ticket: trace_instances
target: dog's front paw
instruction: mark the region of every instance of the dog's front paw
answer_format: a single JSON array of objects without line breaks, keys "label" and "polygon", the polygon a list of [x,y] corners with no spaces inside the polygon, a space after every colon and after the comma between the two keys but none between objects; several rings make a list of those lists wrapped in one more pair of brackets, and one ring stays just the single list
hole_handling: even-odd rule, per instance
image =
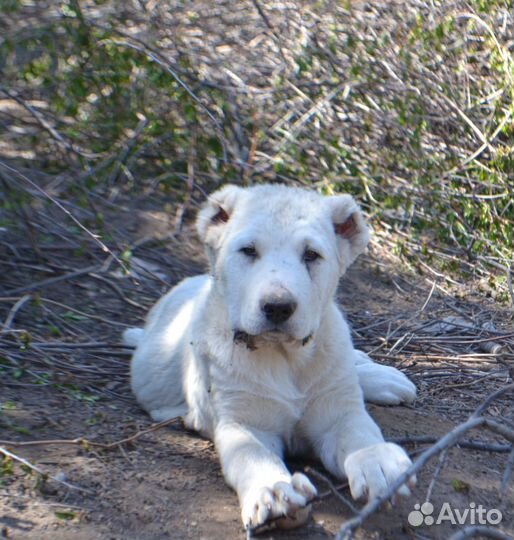
[{"label": "dog's front paw", "polygon": [[364,399],[369,402],[381,405],[397,405],[403,402],[410,403],[416,398],[416,387],[401,371],[393,367],[379,364],[372,362],[367,362],[356,365],[360,385],[363,391]]},{"label": "dog's front paw", "polygon": [[[401,474],[405,472],[412,463],[410,459],[402,448],[393,443],[383,442],[361,449],[349,455],[344,462],[344,468],[349,482],[352,498],[357,499],[366,497],[370,500],[384,494],[388,488]],[[416,480],[414,475],[407,483],[402,485],[397,493],[403,496],[408,496],[410,492],[408,485],[413,486]]]},{"label": "dog's front paw", "polygon": [[289,482],[281,481],[277,482],[271,487],[263,487],[249,493],[242,502],[242,518],[245,528],[256,528],[275,518],[279,518],[276,522],[280,528],[292,528],[300,526],[307,521],[311,508],[309,501],[313,499],[317,493],[316,489],[305,475],[296,472]]}]

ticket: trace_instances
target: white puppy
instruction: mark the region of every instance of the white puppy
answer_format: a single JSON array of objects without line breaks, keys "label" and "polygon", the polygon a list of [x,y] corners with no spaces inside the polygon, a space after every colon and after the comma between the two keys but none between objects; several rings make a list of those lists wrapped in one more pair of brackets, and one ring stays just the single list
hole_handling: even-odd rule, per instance
[{"label": "white puppy", "polygon": [[[245,527],[256,527],[273,517],[286,516],[283,524],[300,523],[308,516],[305,507],[317,491],[306,476],[299,473],[291,475],[283,461],[284,453],[313,453],[336,477],[348,477],[352,497],[377,497],[412,463],[400,446],[385,442],[379,429],[365,409],[363,397],[379,403],[394,403],[415,398],[415,386],[396,369],[375,364],[365,354],[354,349],[347,323],[333,300],[339,278],[367,245],[368,231],[359,208],[350,196],[323,197],[310,191],[275,185],[264,185],[245,189],[229,185],[211,196],[199,214],[196,228],[207,249],[211,274],[186,279],[161,299],[150,312],[144,329],[127,330],[124,342],[137,346],[131,365],[132,388],[140,404],[157,421],[183,415],[186,425],[214,440],[226,480],[238,493]],[[403,486],[400,493],[409,494],[408,486]]]}]

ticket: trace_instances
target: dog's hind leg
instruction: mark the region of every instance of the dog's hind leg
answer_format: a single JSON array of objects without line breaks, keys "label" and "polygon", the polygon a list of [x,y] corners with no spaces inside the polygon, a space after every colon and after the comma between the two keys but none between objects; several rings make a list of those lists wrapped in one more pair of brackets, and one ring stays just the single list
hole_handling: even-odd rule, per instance
[{"label": "dog's hind leg", "polygon": [[396,405],[404,402],[409,403],[415,400],[416,394],[416,387],[401,371],[393,367],[375,363],[365,352],[358,350],[354,350],[354,360],[359,380],[364,396],[365,401],[382,405]]},{"label": "dog's hind leg", "polygon": [[170,419],[179,417],[183,418],[187,413],[188,408],[185,402],[181,405],[176,407],[165,407],[158,409],[149,410],[148,412],[152,419],[157,422],[162,422]]},{"label": "dog's hind leg", "polygon": [[136,347],[142,342],[144,335],[144,328],[129,328],[123,332],[122,340],[124,345],[130,347]]}]

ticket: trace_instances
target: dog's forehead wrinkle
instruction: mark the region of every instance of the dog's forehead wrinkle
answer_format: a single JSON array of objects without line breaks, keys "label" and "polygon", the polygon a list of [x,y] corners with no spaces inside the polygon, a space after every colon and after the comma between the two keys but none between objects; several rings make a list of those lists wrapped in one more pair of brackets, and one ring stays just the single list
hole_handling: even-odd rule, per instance
[{"label": "dog's forehead wrinkle", "polygon": [[[248,191],[247,196],[241,199],[236,206],[233,218],[242,217],[246,221],[255,219],[262,223],[269,222],[279,226],[286,226],[290,223],[309,223],[326,215],[326,209],[322,203],[322,199],[317,193],[289,188],[269,191],[266,186],[257,186]],[[262,191],[262,196],[256,197],[256,192]]]}]

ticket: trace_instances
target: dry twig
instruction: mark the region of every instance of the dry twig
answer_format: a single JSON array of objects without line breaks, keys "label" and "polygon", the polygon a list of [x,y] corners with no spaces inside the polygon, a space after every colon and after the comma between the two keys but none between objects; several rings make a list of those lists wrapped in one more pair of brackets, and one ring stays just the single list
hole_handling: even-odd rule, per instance
[{"label": "dry twig", "polygon": [[18,170],[1,161],[0,162],[0,166],[11,173],[12,173],[32,187],[35,191],[45,198],[49,200],[63,212],[82,230],[96,243],[97,243],[104,252],[109,253],[112,258],[124,269],[127,270],[124,262],[114,253],[110,249],[105,243],[101,241],[98,235],[93,233],[79,220],[58,200],[25,175]]},{"label": "dry twig", "polygon": [[90,494],[94,493],[91,491],[75,485],[68,482],[55,476],[49,474],[37,466],[33,464],[27,460],[11,452],[2,446],[0,446],[0,452],[5,456],[18,462],[36,472],[41,475],[45,478],[49,478],[58,483],[70,489]]},{"label": "dry twig", "polygon": [[342,524],[336,536],[336,540],[350,540],[353,536],[353,532],[363,524],[366,519],[380,508],[382,504],[388,501],[394,496],[398,489],[420,470],[424,467],[426,463],[436,455],[456,444],[461,436],[469,430],[479,427],[484,427],[504,437],[514,444],[514,431],[498,422],[479,415],[487,409],[494,400],[504,394],[514,390],[514,383],[500,389],[489,396],[474,412],[467,421],[461,423],[444,436],[440,438],[438,442],[423,452],[411,466],[391,484],[384,494],[368,502],[358,515]]},{"label": "dry twig", "polygon": [[[358,513],[358,511],[352,503],[345,497],[340,493],[341,486],[335,486],[327,476],[321,473],[315,469],[311,467],[306,467],[305,472],[323,481],[329,488],[331,493],[348,508],[354,513]],[[343,486],[347,486],[346,482]]]},{"label": "dry twig", "polygon": [[0,445],[16,447],[42,446],[55,445],[77,445],[86,448],[90,447],[105,450],[110,450],[135,441],[144,435],[158,430],[170,425],[181,421],[180,417],[175,417],[156,424],[147,429],[141,430],[130,436],[120,440],[109,443],[102,443],[95,441],[91,441],[82,437],[74,439],[55,439],[28,441],[20,441],[4,440],[0,441]]},{"label": "dry twig", "polygon": [[18,311],[22,308],[24,304],[30,300],[31,296],[29,295],[25,295],[19,299],[14,305],[11,309],[4,323],[0,333],[5,333],[9,331]]},{"label": "dry twig", "polygon": [[464,540],[469,538],[480,537],[484,537],[496,540],[513,540],[513,536],[510,535],[496,528],[485,526],[467,526],[458,531],[451,536],[448,540]]}]

